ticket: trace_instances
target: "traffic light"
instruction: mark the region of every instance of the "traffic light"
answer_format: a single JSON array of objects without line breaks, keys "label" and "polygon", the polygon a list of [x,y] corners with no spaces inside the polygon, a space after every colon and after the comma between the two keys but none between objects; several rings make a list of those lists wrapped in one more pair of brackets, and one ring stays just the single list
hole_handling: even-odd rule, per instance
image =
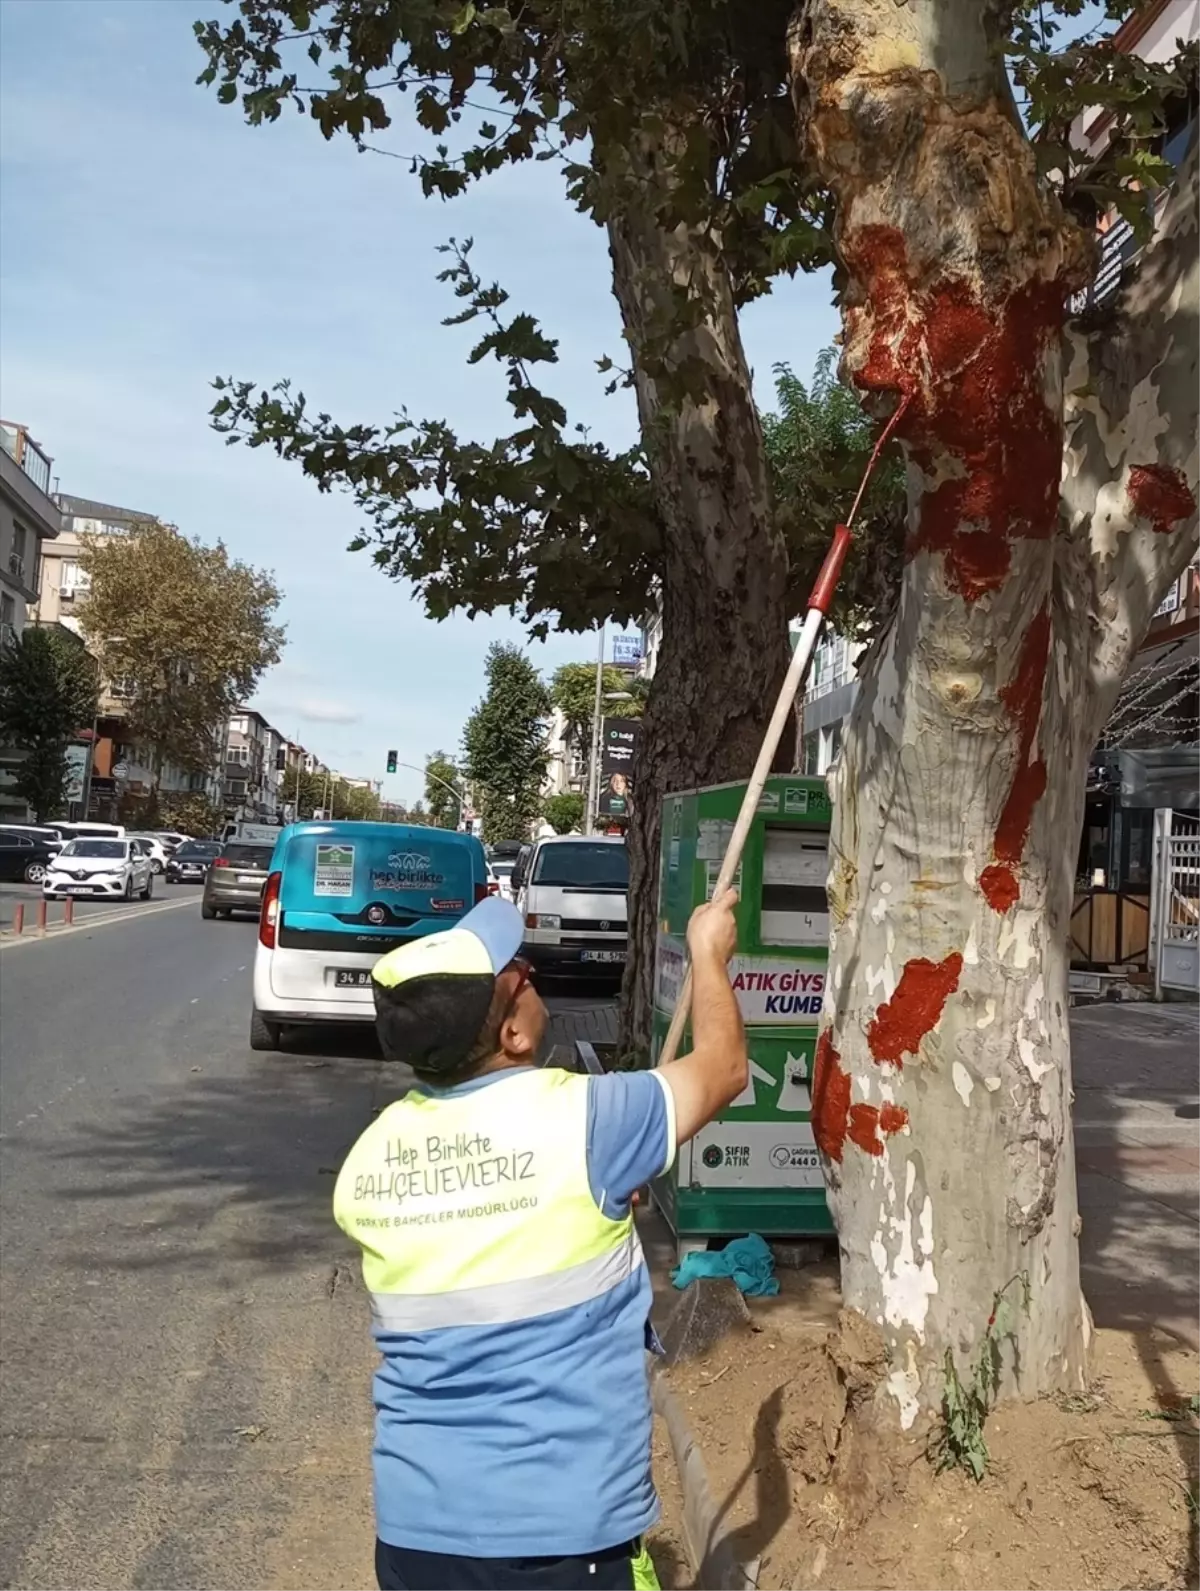
[{"label": "traffic light", "polygon": [[386,771],[390,774],[396,773],[398,764],[398,752],[390,749],[387,753],[387,767]]}]

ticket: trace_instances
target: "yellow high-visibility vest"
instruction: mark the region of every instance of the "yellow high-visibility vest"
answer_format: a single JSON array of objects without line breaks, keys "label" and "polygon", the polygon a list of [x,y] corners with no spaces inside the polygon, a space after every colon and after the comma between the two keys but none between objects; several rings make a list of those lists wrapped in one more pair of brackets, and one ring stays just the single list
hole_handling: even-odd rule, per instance
[{"label": "yellow high-visibility vest", "polygon": [[537,1317],[598,1298],[634,1273],[644,1262],[631,1214],[615,1221],[602,1213],[589,1185],[586,1145],[589,1079],[556,1069],[521,1072],[480,1089],[439,1096],[415,1090],[383,1111],[353,1146],[336,1182],[334,1219],[363,1249],[363,1276],[380,1332],[419,1332],[454,1326],[503,1324]]}]

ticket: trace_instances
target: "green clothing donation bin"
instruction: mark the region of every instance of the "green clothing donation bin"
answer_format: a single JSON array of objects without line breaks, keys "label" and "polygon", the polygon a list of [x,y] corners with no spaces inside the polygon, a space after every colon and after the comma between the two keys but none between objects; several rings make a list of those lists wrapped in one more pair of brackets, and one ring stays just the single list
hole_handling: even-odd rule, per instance
[{"label": "green clothing donation bin", "polygon": [[[654,1199],[673,1230],[680,1255],[716,1237],[756,1232],[765,1236],[822,1235],[833,1232],[811,1121],[811,1076],[827,968],[828,912],[826,889],[830,804],[825,780],[779,775],[769,778],[748,837],[738,875],[738,950],[729,968],[747,1030],[750,1076],[746,1089],[718,1118],[681,1149],[674,1168],[654,1183]],[[652,1063],[657,1064],[686,965],[686,927],[693,908],[710,897],[747,786],[735,782],[665,797],[661,840]],[[692,1041],[689,1027],[680,1046],[684,1054]]]}]

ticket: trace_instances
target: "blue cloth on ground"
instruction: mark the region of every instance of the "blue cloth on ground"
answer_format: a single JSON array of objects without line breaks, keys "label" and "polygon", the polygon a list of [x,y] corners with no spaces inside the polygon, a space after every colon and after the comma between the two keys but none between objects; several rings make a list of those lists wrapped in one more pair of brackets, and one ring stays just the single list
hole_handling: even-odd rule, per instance
[{"label": "blue cloth on ground", "polygon": [[731,1240],[720,1252],[690,1252],[670,1275],[676,1289],[684,1289],[693,1281],[703,1277],[730,1278],[744,1295],[770,1297],[779,1294],[780,1284],[774,1273],[774,1256],[765,1240],[757,1233]]}]

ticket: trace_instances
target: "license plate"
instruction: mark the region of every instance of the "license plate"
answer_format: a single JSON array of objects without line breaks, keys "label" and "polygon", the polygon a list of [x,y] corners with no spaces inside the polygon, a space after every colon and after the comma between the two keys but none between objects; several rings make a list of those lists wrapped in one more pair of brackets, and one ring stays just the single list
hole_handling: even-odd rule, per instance
[{"label": "license plate", "polygon": [[263,881],[259,875],[238,875],[236,880],[238,884],[249,885],[260,885]]},{"label": "license plate", "polygon": [[334,973],[335,987],[370,987],[371,979],[370,969],[358,970],[336,969]]},{"label": "license plate", "polygon": [[88,894],[92,892],[93,886],[87,885],[67,885],[64,891],[69,894]]},{"label": "license plate", "polygon": [[581,954],[581,960],[588,962],[611,963],[623,963],[626,959],[626,952],[614,950],[601,950],[593,951],[583,950]]}]

